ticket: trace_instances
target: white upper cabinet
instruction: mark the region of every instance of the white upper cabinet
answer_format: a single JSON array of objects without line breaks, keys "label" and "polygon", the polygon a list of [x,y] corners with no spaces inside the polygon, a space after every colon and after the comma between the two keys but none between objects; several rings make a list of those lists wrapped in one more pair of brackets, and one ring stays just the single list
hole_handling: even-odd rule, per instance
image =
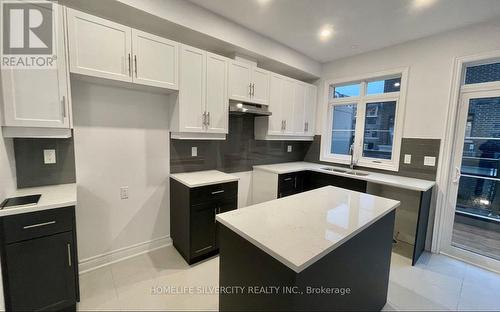
[{"label": "white upper cabinet", "polygon": [[269,88],[270,73],[267,71],[253,66],[252,75],[252,86],[251,101],[252,103],[268,105]]},{"label": "white upper cabinet", "polygon": [[250,102],[251,90],[251,82],[252,64],[243,62],[231,61],[229,69],[229,98],[232,100]]},{"label": "white upper cabinet", "polygon": [[229,59],[206,51],[185,45],[181,45],[180,50],[180,78],[178,98],[173,108],[172,119],[172,137],[183,139],[225,139],[225,136],[228,132],[228,98],[227,83]]},{"label": "white upper cabinet", "polygon": [[314,135],[314,124],[316,101],[316,87],[294,79],[277,74],[271,73],[269,88],[269,111],[273,114],[268,117],[255,117],[255,137],[259,140],[312,140]]},{"label": "white upper cabinet", "polygon": [[178,43],[158,36],[147,33],[98,17],[68,8],[67,15],[69,46],[70,71],[73,73],[140,84],[150,86],[178,90]]},{"label": "white upper cabinet", "polygon": [[131,66],[132,59],[131,28],[117,23],[88,14],[68,8],[67,15],[70,71],[74,73],[99,77],[109,79],[132,82]]},{"label": "white upper cabinet", "polygon": [[305,118],[306,86],[305,84],[298,82],[294,84],[294,89],[293,112],[294,112],[293,119],[293,128],[292,130],[294,134],[303,135],[305,134],[306,130],[305,131],[306,125]]},{"label": "white upper cabinet", "polygon": [[205,113],[206,85],[205,70],[206,56],[205,51],[185,45],[181,45],[180,76],[179,105],[179,112],[180,114],[178,132],[203,132],[205,127]]},{"label": "white upper cabinet", "polygon": [[304,112],[305,120],[305,136],[314,136],[315,134],[316,106],[317,108],[317,87],[313,85],[306,85],[306,93],[305,100],[306,98],[305,107],[305,114]]},{"label": "white upper cabinet", "polygon": [[178,43],[161,37],[137,30],[132,29],[133,59],[133,82],[163,88],[178,89]]},{"label": "white upper cabinet", "polygon": [[206,100],[207,122],[207,131],[211,133],[228,133],[228,98],[227,93],[228,59],[224,57],[211,53],[207,52],[206,57]]},{"label": "white upper cabinet", "polygon": [[270,73],[271,72],[258,68],[255,64],[233,60],[230,64],[229,73],[229,99],[233,100],[265,105],[268,105]]},{"label": "white upper cabinet", "polygon": [[[55,41],[55,49],[54,54],[56,58],[54,67],[49,69],[1,69],[3,95],[4,115],[3,126],[11,129],[4,130],[4,135],[20,128],[66,128],[69,137],[70,133],[70,101],[64,39],[63,23],[53,23],[60,28],[54,30],[53,37]],[[63,21],[62,8],[54,3],[53,7],[57,11],[53,16]]]}]

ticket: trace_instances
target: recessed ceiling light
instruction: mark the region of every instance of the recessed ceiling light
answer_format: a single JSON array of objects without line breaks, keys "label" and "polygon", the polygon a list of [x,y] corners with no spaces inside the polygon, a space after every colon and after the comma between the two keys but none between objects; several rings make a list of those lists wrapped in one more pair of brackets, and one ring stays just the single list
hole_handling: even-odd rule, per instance
[{"label": "recessed ceiling light", "polygon": [[321,41],[325,41],[329,39],[333,34],[333,26],[329,25],[325,25],[320,29],[319,33],[319,37]]},{"label": "recessed ceiling light", "polygon": [[272,1],[270,0],[257,0],[258,4],[262,6],[264,6],[268,4],[268,3]]},{"label": "recessed ceiling light", "polygon": [[437,0],[413,0],[412,4],[412,8],[416,10],[420,10],[429,7],[434,4]]}]

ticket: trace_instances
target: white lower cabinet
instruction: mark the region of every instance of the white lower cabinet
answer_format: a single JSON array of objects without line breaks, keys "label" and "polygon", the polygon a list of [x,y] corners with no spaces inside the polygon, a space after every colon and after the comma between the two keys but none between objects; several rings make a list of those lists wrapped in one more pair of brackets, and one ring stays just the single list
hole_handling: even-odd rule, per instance
[{"label": "white lower cabinet", "polygon": [[70,72],[83,75],[133,83],[173,90],[178,90],[178,43],[155,35],[144,32],[101,18],[92,15],[68,8],[67,13],[67,20],[69,48]]},{"label": "white lower cabinet", "polygon": [[183,139],[225,139],[225,136],[228,132],[228,106],[227,85],[228,67],[229,59],[206,51],[185,45],[181,45],[180,50],[179,94],[174,96],[175,102],[171,116],[171,124],[172,138]]},{"label": "white lower cabinet", "polygon": [[313,140],[314,132],[314,125],[316,106],[316,94],[317,90],[315,86],[277,74],[272,73],[270,78],[269,89],[269,110],[272,114],[270,117],[255,117],[255,137],[259,140]]},{"label": "white lower cabinet", "polygon": [[[47,69],[2,69],[1,74],[3,101],[3,135],[10,137],[71,137],[69,80],[67,68],[63,31],[63,23],[53,23],[60,28],[54,30],[53,37],[55,41],[55,67]],[[52,16],[56,19],[63,20],[62,8],[58,4],[53,4],[54,14]]]}]

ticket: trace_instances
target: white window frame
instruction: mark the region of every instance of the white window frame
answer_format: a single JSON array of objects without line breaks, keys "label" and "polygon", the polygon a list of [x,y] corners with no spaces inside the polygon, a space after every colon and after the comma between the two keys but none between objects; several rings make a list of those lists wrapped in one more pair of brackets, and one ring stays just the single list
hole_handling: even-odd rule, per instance
[{"label": "white window frame", "polygon": [[[323,128],[321,140],[321,147],[320,160],[338,164],[350,164],[350,155],[332,154],[331,152],[332,121],[333,123],[332,113],[333,107],[339,105],[353,104],[357,105],[356,125],[355,132],[353,160],[357,166],[384,170],[395,171],[399,171],[399,165],[401,142],[403,131],[406,101],[406,96],[409,68],[406,67],[354,77],[326,80],[324,87],[324,95],[323,110],[325,113],[323,120]],[[378,102],[390,102],[396,100],[396,108],[394,126],[394,133],[392,151],[392,158],[389,160],[365,157],[362,156],[364,133],[366,110],[367,103]],[[366,95],[367,87],[368,82],[385,79],[389,79],[401,76],[401,84],[399,92],[394,92],[370,95]],[[330,85],[339,86],[346,85],[360,83],[360,96],[329,99]]]}]

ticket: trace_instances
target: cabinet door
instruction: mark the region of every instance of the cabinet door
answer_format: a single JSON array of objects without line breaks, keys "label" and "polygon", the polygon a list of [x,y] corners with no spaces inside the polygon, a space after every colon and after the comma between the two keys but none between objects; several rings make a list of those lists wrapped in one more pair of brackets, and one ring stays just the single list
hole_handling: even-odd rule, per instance
[{"label": "cabinet door", "polygon": [[151,86],[178,90],[178,43],[170,40],[137,30],[132,29],[133,61],[133,82],[141,84]]},{"label": "cabinet door", "polygon": [[4,278],[7,310],[20,311],[51,310],[61,310],[76,304],[76,289],[74,265],[78,265],[74,260],[75,256],[72,231],[7,245],[5,251],[6,278]]},{"label": "cabinet door", "polygon": [[253,82],[252,91],[251,102],[259,104],[268,105],[269,87],[270,73],[267,71],[253,66],[252,75],[252,84]]},{"label": "cabinet door", "polygon": [[246,101],[248,102],[251,101],[250,95],[251,87],[251,77],[252,65],[248,63],[243,62],[231,61],[229,67],[229,99],[233,100]]},{"label": "cabinet door", "polygon": [[282,111],[282,97],[283,79],[280,75],[271,74],[270,80],[269,97],[269,110],[273,114],[269,116],[268,131],[268,135],[278,135],[282,134],[283,130],[284,122]]},{"label": "cabinet door", "polygon": [[294,121],[294,104],[295,94],[294,96],[295,88],[295,81],[284,77],[281,92],[281,108],[282,118],[284,121],[284,129],[283,134],[290,135],[294,133],[293,123]]},{"label": "cabinet door", "polygon": [[191,256],[196,257],[216,249],[216,226],[215,215],[216,215],[218,206],[216,201],[207,202],[191,206],[191,223],[190,227],[191,231]]},{"label": "cabinet door", "polygon": [[314,136],[315,134],[316,106],[317,108],[317,90],[316,86],[312,85],[307,85],[306,89],[306,93],[305,100],[306,98],[305,107],[305,121],[306,125],[305,130],[306,128],[305,135],[308,136]]},{"label": "cabinet door", "polygon": [[185,45],[181,45],[181,52],[180,61],[179,108],[180,112],[179,129],[180,132],[205,132],[204,126],[205,100],[206,95],[205,88],[205,73],[206,69],[205,60],[205,51]]},{"label": "cabinet door", "polygon": [[70,71],[74,73],[104,78],[130,82],[132,81],[131,68],[132,57],[131,50],[131,28],[123,25],[119,24],[88,14],[68,8],[67,13],[68,34],[70,66]]},{"label": "cabinet door", "polygon": [[228,133],[228,111],[227,82],[228,60],[224,57],[207,52],[206,57],[206,100],[207,122],[207,131],[211,133]]},{"label": "cabinet door", "polygon": [[294,135],[304,135],[306,126],[305,123],[305,107],[306,85],[299,82],[294,82],[294,90],[293,113],[293,123],[292,127]]},{"label": "cabinet door", "polygon": [[[55,50],[54,54],[58,57],[55,61],[55,67],[50,69],[1,69],[4,103],[4,126],[44,127],[55,128],[69,128],[69,111],[68,78],[63,31],[63,22],[53,23],[59,27],[53,30],[53,37],[55,40]],[[56,11],[52,16],[62,22],[62,8],[58,5],[54,3],[53,7]],[[40,10],[45,10],[41,6]]]}]

